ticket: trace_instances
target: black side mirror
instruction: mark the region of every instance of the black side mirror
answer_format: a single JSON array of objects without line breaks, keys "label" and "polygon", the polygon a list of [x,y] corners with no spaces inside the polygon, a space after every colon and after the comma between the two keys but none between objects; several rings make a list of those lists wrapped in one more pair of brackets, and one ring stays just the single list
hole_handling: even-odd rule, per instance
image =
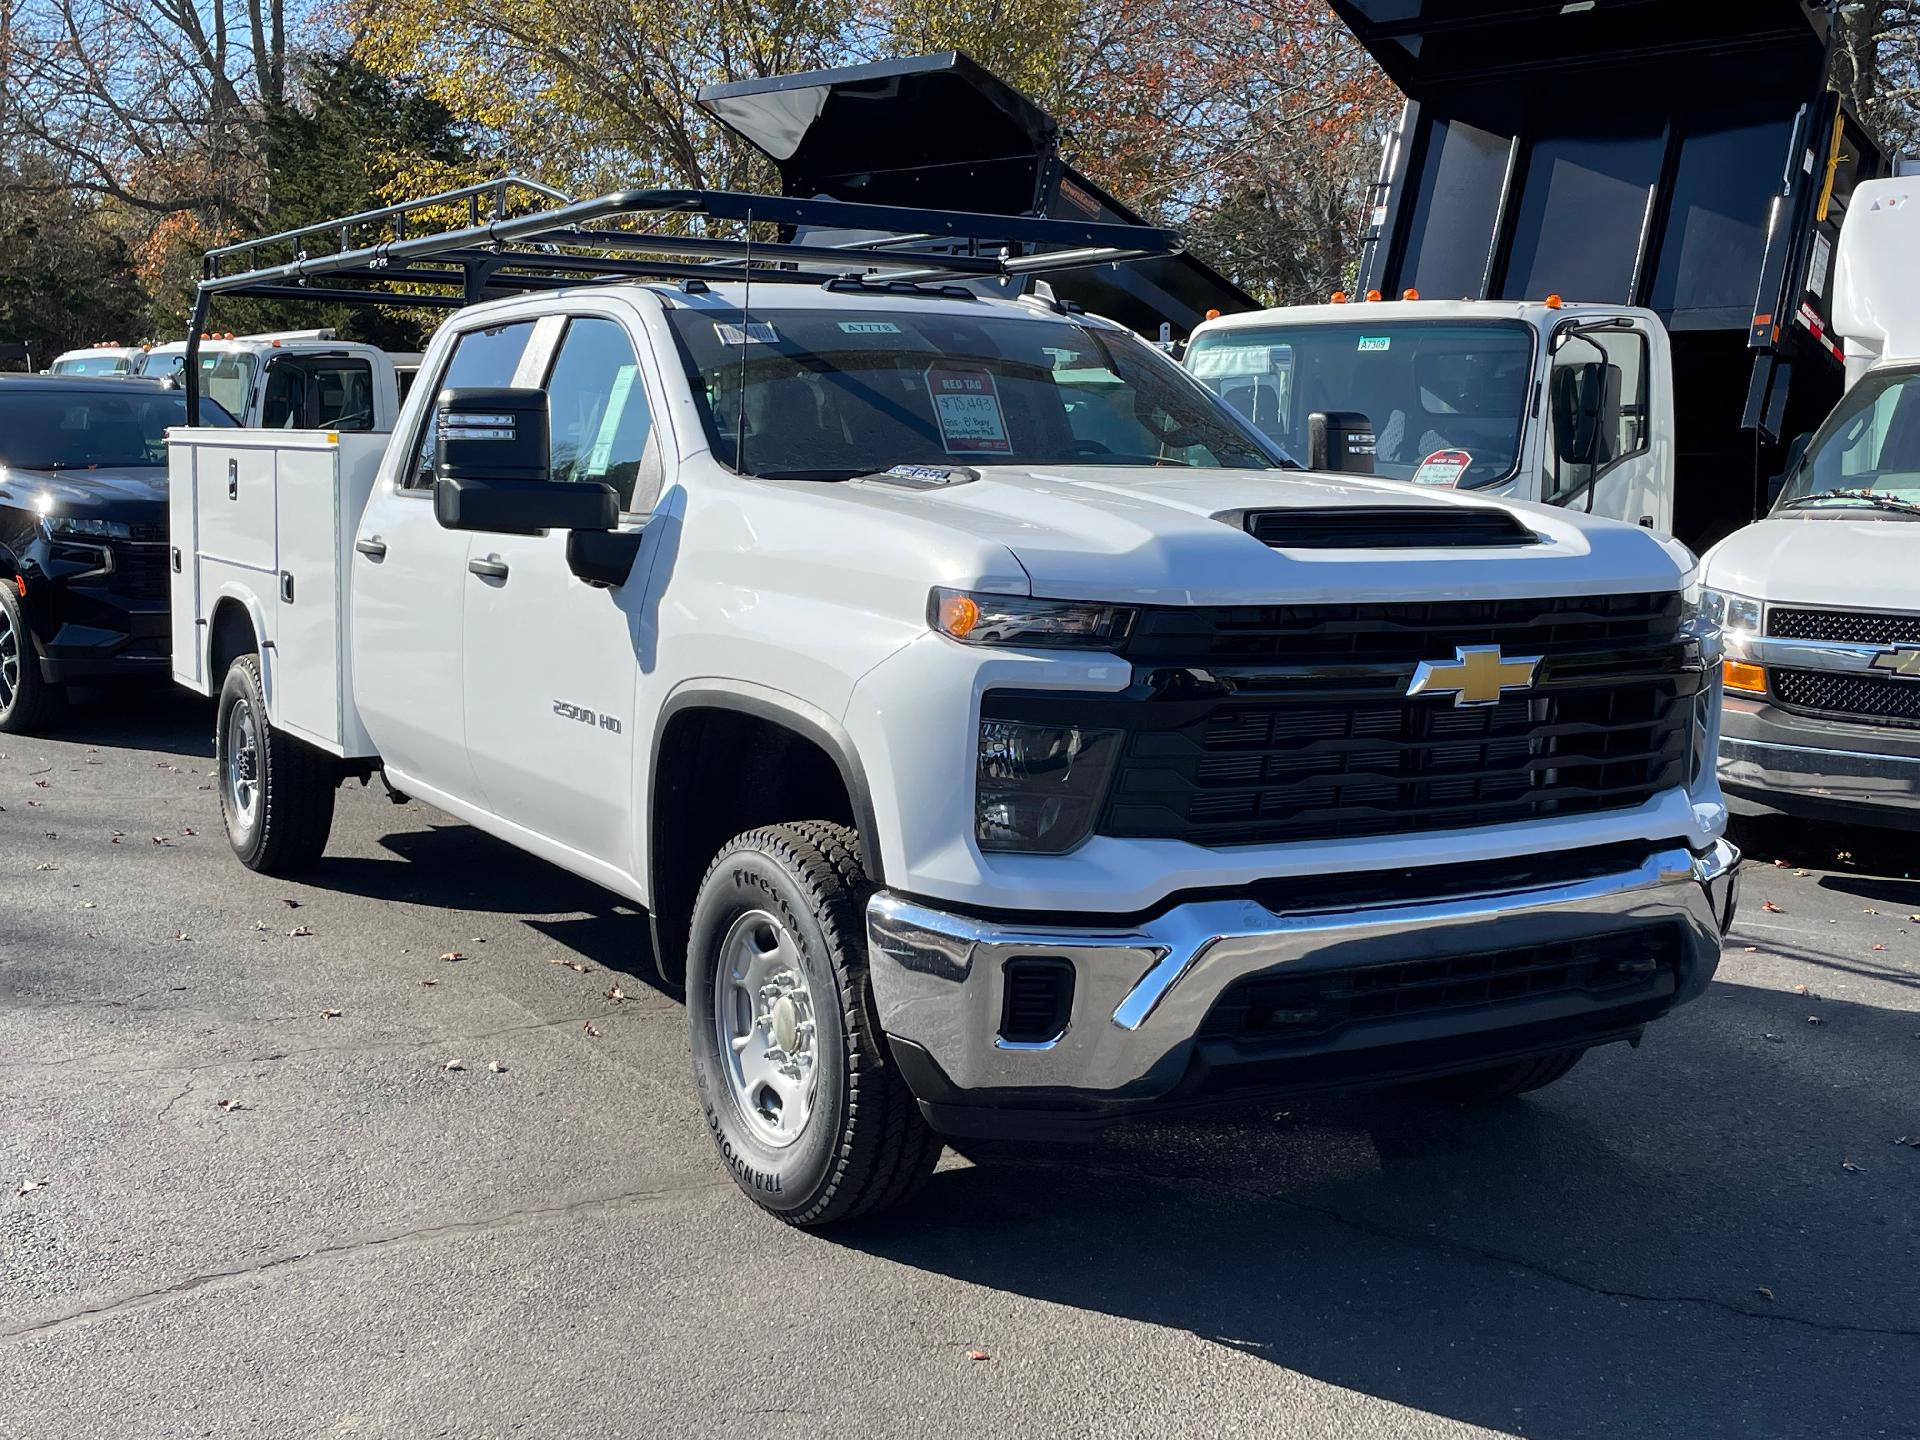
[{"label": "black side mirror", "polygon": [[550,449],[547,398],[543,390],[477,387],[444,390],[437,399],[435,417],[435,511],[438,522],[448,529],[513,534],[539,534],[554,530],[608,530],[618,521],[618,496],[606,484],[553,482],[550,478]]},{"label": "black side mirror", "polygon": [[1308,419],[1308,470],[1372,475],[1375,471],[1376,439],[1371,419],[1362,412],[1313,412]]},{"label": "black side mirror", "polygon": [[1557,369],[1554,378],[1555,425],[1554,429],[1556,457],[1561,464],[1583,466],[1594,464],[1601,436],[1601,417],[1604,406],[1607,364],[1595,362]]}]

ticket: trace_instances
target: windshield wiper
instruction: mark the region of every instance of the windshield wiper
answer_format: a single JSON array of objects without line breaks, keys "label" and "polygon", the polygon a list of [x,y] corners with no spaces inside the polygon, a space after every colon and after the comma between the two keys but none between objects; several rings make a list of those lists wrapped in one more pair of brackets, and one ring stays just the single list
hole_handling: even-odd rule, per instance
[{"label": "windshield wiper", "polygon": [[1920,514],[1920,504],[1866,489],[1854,488],[1850,489],[1835,489],[1811,494],[1788,501],[1782,508],[1789,509],[1828,499],[1855,500],[1867,502],[1877,508],[1905,513]]}]

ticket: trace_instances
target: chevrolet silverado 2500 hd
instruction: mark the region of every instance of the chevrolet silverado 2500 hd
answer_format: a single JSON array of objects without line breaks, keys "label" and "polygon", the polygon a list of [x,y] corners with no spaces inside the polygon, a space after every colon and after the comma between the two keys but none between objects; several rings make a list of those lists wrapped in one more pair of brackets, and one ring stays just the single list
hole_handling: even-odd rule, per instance
[{"label": "chevrolet silverado 2500 hd", "polygon": [[[1042,1133],[1232,1093],[1362,1083],[1429,1081],[1463,1097],[1508,1095],[1558,1079],[1591,1046],[1626,1039],[1706,988],[1733,912],[1736,864],[1714,775],[1719,642],[1689,607],[1690,556],[1645,530],[1555,509],[1288,468],[1262,435],[1147,343],[1059,301],[986,299],[947,280],[1168,252],[1178,237],[1149,229],[705,192],[634,192],[276,266],[215,254],[200,299],[303,278],[374,285],[386,268],[477,256],[492,287],[530,292],[456,310],[435,336],[390,446],[342,433],[175,432],[172,450],[178,679],[217,696],[217,788],[233,848],[249,866],[276,871],[320,853],[341,775],[369,774],[647,907],[657,963],[684,979],[695,1077],[718,1151],[745,1193],[791,1223],[820,1224],[895,1204],[931,1172],[943,1135]],[[940,255],[593,229],[598,220],[660,212],[995,241],[993,253]],[[620,282],[555,289],[559,266]]]}]

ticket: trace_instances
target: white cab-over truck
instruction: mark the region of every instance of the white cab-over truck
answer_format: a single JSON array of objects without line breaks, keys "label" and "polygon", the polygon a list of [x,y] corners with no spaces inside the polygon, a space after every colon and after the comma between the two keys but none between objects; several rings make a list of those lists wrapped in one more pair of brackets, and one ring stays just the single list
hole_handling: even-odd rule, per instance
[{"label": "white cab-over truck", "polygon": [[1563,303],[1556,297],[1538,302],[1401,299],[1295,306],[1218,317],[1196,327],[1184,357],[1189,370],[1294,457],[1311,463],[1315,415],[1346,418],[1346,430],[1371,440],[1328,453],[1326,462],[1421,485],[1470,489],[1491,496],[1547,503],[1673,533],[1675,453],[1674,383],[1669,335],[1653,311],[1625,306]]},{"label": "white cab-over truck", "polygon": [[[1531,1090],[1704,992],[1734,910],[1737,866],[1714,773],[1720,655],[1689,600],[1691,557],[1646,530],[1557,509],[1288,468],[1264,437],[1132,332],[1044,299],[984,299],[947,281],[1172,248],[1167,231],[703,192],[634,193],[298,264],[372,283],[369,254],[419,273],[432,246],[488,251],[492,286],[526,274],[530,293],[457,309],[436,334],[390,443],[342,433],[176,432],[172,439],[177,678],[217,700],[217,792],[235,852],[268,872],[319,856],[341,776],[367,774],[636,902],[651,916],[653,960],[685,990],[695,1078],[718,1151],[745,1193],[791,1223],[820,1224],[895,1204],[930,1173],[944,1136],[1040,1135],[1226,1096],[1351,1084],[1423,1083],[1467,1099]],[[992,236],[1014,252],[907,258],[898,250],[659,236],[599,265],[616,283],[551,289],[544,266],[611,242],[590,221],[665,209],[859,231]],[[282,283],[289,271],[247,256],[251,270],[212,268],[202,296]]]},{"label": "white cab-over truck", "polygon": [[1726,630],[1726,717],[1720,755],[1721,783],[1738,811],[1920,827],[1920,531],[1920,289],[1914,277],[1920,250],[1920,176],[1866,182],[1856,189],[1835,256],[1835,328],[1846,337],[1848,392],[1822,426],[1795,444],[1776,502],[1768,516],[1721,541],[1701,562],[1707,602]]},{"label": "white cab-over truck", "polygon": [[[247,427],[276,430],[305,429],[360,433],[392,431],[398,413],[402,390],[395,358],[373,345],[337,339],[330,329],[240,335],[205,335],[197,346],[201,390]],[[152,347],[140,355],[131,373],[178,381],[183,375],[189,346],[185,340]]]}]

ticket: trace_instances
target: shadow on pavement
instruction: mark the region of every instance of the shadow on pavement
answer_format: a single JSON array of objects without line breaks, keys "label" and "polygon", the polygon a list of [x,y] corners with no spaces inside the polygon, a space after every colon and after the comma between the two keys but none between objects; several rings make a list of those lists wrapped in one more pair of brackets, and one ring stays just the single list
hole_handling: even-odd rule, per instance
[{"label": "shadow on pavement", "polygon": [[[1384,1095],[1271,1104],[1202,1122],[1113,1129],[1085,1143],[1042,1150],[968,1146],[976,1165],[937,1173],[922,1199],[898,1215],[822,1239],[1005,1293],[1172,1327],[1349,1389],[1450,1418],[1527,1436],[1915,1434],[1911,1378],[1920,1371],[1920,1296],[1910,1259],[1920,1248],[1920,1152],[1887,1142],[1920,1129],[1920,1016],[1822,1001],[1823,1026],[1806,1026],[1807,998],[1718,984],[1712,995],[1655,1030],[1639,1054],[1614,1046],[1539,1095],[1479,1111]],[[962,1339],[992,1352],[992,1334]]]},{"label": "shadow on pavement", "polygon": [[1735,819],[1729,837],[1742,848],[1749,865],[1764,866],[1782,862],[1787,866],[1825,872],[1819,883],[1825,889],[1920,911],[1920,843],[1920,834],[1863,825],[1840,826],[1775,817]]},{"label": "shadow on pavement", "polygon": [[654,963],[645,911],[607,890],[456,820],[381,836],[380,844],[395,857],[389,860],[329,855],[300,878],[316,886],[373,899],[513,917],[611,973],[633,979],[678,1001],[681,990],[663,982]]},{"label": "shadow on pavement", "polygon": [[44,738],[89,746],[212,758],[213,704],[176,685],[142,684],[105,689],[77,688],[70,693],[69,703],[45,732]]}]

